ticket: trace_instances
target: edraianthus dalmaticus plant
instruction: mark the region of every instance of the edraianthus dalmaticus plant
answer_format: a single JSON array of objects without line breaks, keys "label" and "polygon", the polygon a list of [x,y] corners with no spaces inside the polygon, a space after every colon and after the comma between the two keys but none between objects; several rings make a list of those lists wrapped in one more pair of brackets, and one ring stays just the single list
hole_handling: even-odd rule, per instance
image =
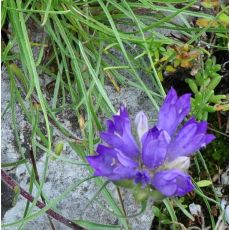
[{"label": "edraianthus dalmaticus plant", "polygon": [[156,200],[165,197],[183,196],[194,189],[191,179],[187,172],[190,165],[190,156],[194,154],[201,148],[213,141],[215,137],[211,134],[207,134],[207,121],[198,122],[193,117],[182,124],[185,118],[190,113],[190,102],[191,94],[185,94],[179,97],[175,90],[171,88],[167,95],[158,115],[158,120],[154,127],[149,127],[147,118],[144,112],[140,111],[136,116],[135,123],[138,139],[137,141],[132,133],[131,124],[128,112],[125,106],[121,105],[117,115],[114,115],[112,119],[107,120],[107,130],[100,133],[100,136],[104,143],[98,145],[96,150],[97,155],[87,157],[88,162],[94,170],[94,175],[104,177],[118,185],[126,187],[132,187],[139,200],[147,199],[148,196],[153,196]]}]

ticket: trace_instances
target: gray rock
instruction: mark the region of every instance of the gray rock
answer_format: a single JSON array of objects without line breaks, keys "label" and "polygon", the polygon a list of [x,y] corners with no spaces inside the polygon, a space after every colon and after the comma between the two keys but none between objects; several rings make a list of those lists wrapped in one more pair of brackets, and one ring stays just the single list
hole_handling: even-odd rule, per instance
[{"label": "gray rock", "polygon": [[[96,202],[94,201],[85,209],[86,206],[99,188],[93,180],[86,182],[77,188],[53,208],[64,216],[72,220],[85,219],[99,223],[110,224],[117,224],[119,219],[103,208],[106,204],[105,198],[100,194]],[[65,143],[65,147],[63,151],[60,159],[53,160],[49,160],[47,176],[43,191],[46,196],[49,200],[58,196],[69,186],[75,182],[85,178],[89,176],[89,172],[85,166],[80,166],[73,163],[81,161],[76,153],[72,150],[68,144],[68,140],[54,128],[54,145],[61,141]],[[117,109],[121,103],[127,104],[132,120],[139,110],[145,110],[150,118],[154,116],[153,109],[146,100],[142,100],[143,95],[141,91],[131,87],[122,88],[120,93],[117,93],[112,86],[107,85],[105,88],[111,101]],[[17,161],[20,157],[15,144],[15,140],[13,132],[10,111],[7,111],[2,121],[2,158],[3,162]],[[137,217],[128,219],[133,229],[145,230],[150,228],[152,219],[151,202],[144,213]],[[20,197],[15,206],[7,211],[4,216],[2,223],[10,223],[21,219],[25,210],[26,200]],[[30,126],[17,105],[16,106],[17,125],[20,131],[20,141],[25,144],[24,152],[27,152],[29,147],[28,139],[26,136],[31,130]],[[15,173],[15,177],[22,188],[29,192],[29,175],[26,166],[23,164],[10,171]],[[50,229],[50,227],[47,216],[43,215],[27,223],[23,228],[27,230],[34,229],[39,230],[46,229]],[[135,202],[129,191],[122,190],[128,215],[133,215],[137,213],[140,208]],[[5,69],[3,69],[2,88],[2,111],[10,100],[9,81]],[[65,111],[58,116],[63,125],[68,128],[72,127],[75,121],[70,114]],[[42,179],[46,157],[46,153],[42,152],[41,157],[37,161],[38,173]],[[67,229],[69,228],[54,220],[54,223],[57,230]],[[115,187],[111,184],[108,188],[114,196],[116,200],[117,198]],[[6,228],[11,230],[18,229],[19,225]],[[77,135],[81,134],[76,128],[71,130]],[[35,187],[31,195],[36,196],[37,189]],[[38,208],[34,207],[32,213],[37,212]]]}]

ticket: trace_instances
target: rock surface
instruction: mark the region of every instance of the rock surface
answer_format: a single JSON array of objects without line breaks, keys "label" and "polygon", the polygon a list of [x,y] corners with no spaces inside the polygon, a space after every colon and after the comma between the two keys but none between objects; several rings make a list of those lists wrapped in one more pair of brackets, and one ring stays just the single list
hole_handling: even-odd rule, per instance
[{"label": "rock surface", "polygon": [[[81,161],[77,155],[70,147],[67,140],[54,128],[54,145],[61,141],[66,144],[62,153],[62,159],[50,160],[48,166],[47,176],[43,191],[45,195],[49,200],[58,196],[69,186],[89,176],[89,172],[85,166],[80,166],[76,164]],[[104,208],[100,207],[99,203],[106,204],[102,195],[98,195],[98,202],[93,201],[85,210],[86,206],[95,193],[100,188],[91,179],[75,189],[56,205],[56,210],[64,216],[72,220],[85,219],[99,223],[110,224],[118,224],[118,219]],[[116,92],[112,86],[107,85],[106,90],[111,101],[117,109],[121,103],[127,104],[132,119],[139,110],[144,110],[151,119],[154,115],[153,107],[148,104],[148,100],[143,100],[143,93],[135,88],[128,87],[121,89],[120,93]],[[2,119],[2,162],[12,162],[17,161],[20,157],[16,143],[13,129],[10,109],[8,109]],[[31,131],[31,127],[21,111],[18,105],[16,105],[16,113],[17,125],[19,132],[20,142],[22,143],[24,153],[27,154],[30,148],[29,138]],[[15,206],[6,211],[11,205],[12,199],[3,201],[6,207],[4,211],[3,223],[10,223],[21,219],[25,210],[26,200],[20,196]],[[22,188],[29,192],[29,174],[24,163],[14,168],[4,168],[7,173],[11,173],[19,183]],[[142,230],[150,229],[152,218],[151,207],[147,209],[144,213],[137,217],[128,219],[133,229]],[[5,109],[10,101],[10,83],[6,71],[3,66],[2,73],[2,112]],[[23,227],[27,230],[34,229],[39,230],[51,229],[46,214],[37,218],[33,219]],[[126,191],[122,191],[125,201],[126,208],[129,216],[137,213],[140,208],[134,201],[132,196]],[[73,116],[64,110],[60,117],[62,124],[69,129],[73,127],[77,128],[75,120],[70,118]],[[41,152],[37,161],[38,174],[42,179],[46,158],[46,154]],[[62,230],[69,228],[55,221],[54,222],[56,230]],[[117,200],[116,190],[113,185],[109,185],[108,188]],[[20,225],[12,226],[5,228],[11,230],[18,229]],[[38,189],[34,188],[32,193],[35,197]],[[79,130],[71,130],[78,136]],[[31,213],[39,211],[35,206]],[[6,195],[13,197],[7,189]],[[28,166],[31,170],[31,165]]]}]

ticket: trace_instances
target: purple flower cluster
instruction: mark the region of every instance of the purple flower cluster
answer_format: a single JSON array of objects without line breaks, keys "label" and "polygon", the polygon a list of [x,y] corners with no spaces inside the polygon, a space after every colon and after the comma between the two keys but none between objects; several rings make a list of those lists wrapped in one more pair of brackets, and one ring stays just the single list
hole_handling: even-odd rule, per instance
[{"label": "purple flower cluster", "polygon": [[207,122],[198,122],[193,118],[189,119],[182,127],[181,124],[190,111],[190,94],[185,94],[179,98],[175,90],[171,88],[159,112],[157,125],[152,128],[148,129],[148,121],[144,112],[139,112],[135,119],[136,128],[139,141],[137,142],[134,137],[131,130],[131,124],[127,110],[124,106],[120,106],[119,114],[113,116],[113,120],[107,120],[107,131],[100,133],[100,137],[107,144],[99,144],[96,150],[98,155],[87,157],[88,162],[94,170],[94,175],[105,177],[112,181],[133,180],[136,184],[140,183],[144,187],[149,185],[156,189],[166,196],[182,196],[194,189],[190,176],[186,172],[190,164],[190,156],[202,147],[204,147],[215,138],[212,134],[207,134]]}]

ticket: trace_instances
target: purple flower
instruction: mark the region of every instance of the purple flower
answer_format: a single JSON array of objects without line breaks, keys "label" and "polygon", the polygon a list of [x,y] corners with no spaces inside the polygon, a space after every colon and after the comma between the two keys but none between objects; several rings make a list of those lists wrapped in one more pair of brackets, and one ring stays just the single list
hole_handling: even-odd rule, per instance
[{"label": "purple flower", "polygon": [[130,179],[134,177],[136,173],[135,169],[138,165],[138,163],[129,158],[122,153],[118,150],[102,145],[98,145],[96,152],[99,154],[95,156],[88,156],[87,159],[89,163],[94,169],[95,170],[94,175],[97,176],[102,176],[106,177],[111,180],[115,180]]},{"label": "purple flower", "polygon": [[175,131],[178,126],[183,120],[185,117],[190,111],[190,100],[191,94],[185,94],[182,96],[178,98],[176,91],[172,88],[171,88],[167,96],[166,97],[164,102],[161,108],[159,113],[157,127],[164,130],[168,132],[169,135],[172,135]]},{"label": "purple flower", "polygon": [[133,136],[131,130],[131,123],[128,114],[127,109],[123,106],[121,106],[119,111],[119,115],[114,115],[113,117],[113,121],[108,119],[107,124],[107,131],[105,132],[101,132],[100,135],[101,139],[105,141],[110,147],[117,149],[121,151],[127,156],[131,158],[133,158],[138,157],[139,153],[139,149],[134,137]]},{"label": "purple flower", "polygon": [[207,134],[207,122],[197,122],[193,117],[182,126],[181,124],[190,111],[190,94],[186,94],[178,98],[175,90],[171,88],[159,112],[158,121],[155,127],[148,129],[148,120],[144,112],[139,112],[135,119],[136,128],[139,141],[137,143],[131,131],[131,124],[127,110],[124,106],[120,107],[118,115],[114,115],[112,120],[107,120],[107,130],[100,133],[100,137],[105,143],[98,145],[95,156],[88,156],[87,160],[94,170],[94,175],[105,177],[112,181],[125,180],[133,180],[135,184],[142,184],[142,188],[148,185],[156,189],[166,196],[182,196],[193,190],[194,186],[192,184],[190,176],[186,173],[189,167],[190,161],[189,157],[201,148],[205,146],[215,138],[212,134]]},{"label": "purple flower", "polygon": [[171,169],[173,170],[166,170],[160,171],[155,174],[152,182],[153,186],[159,190],[160,192],[166,196],[183,196],[187,193],[192,191],[194,188],[193,183],[192,185],[190,176],[185,173],[181,172],[182,171],[175,169]]},{"label": "purple flower", "polygon": [[163,130],[159,130],[155,127],[151,129],[142,137],[142,158],[143,162],[148,168],[153,169],[163,164],[167,153],[168,144],[170,143],[170,137],[167,132]]},{"label": "purple flower", "polygon": [[197,151],[202,147],[204,147],[208,144],[213,140],[215,139],[215,136],[210,134],[206,134],[207,130],[207,122],[196,122],[194,118],[191,118],[180,130],[173,141],[170,144],[168,150],[168,158],[172,160],[180,156],[189,156]]},{"label": "purple flower", "polygon": [[143,188],[144,187],[148,184],[149,184],[149,183],[151,179],[148,173],[149,172],[143,171],[139,172],[137,172],[135,176],[134,182],[135,182],[136,184],[141,183]]}]

